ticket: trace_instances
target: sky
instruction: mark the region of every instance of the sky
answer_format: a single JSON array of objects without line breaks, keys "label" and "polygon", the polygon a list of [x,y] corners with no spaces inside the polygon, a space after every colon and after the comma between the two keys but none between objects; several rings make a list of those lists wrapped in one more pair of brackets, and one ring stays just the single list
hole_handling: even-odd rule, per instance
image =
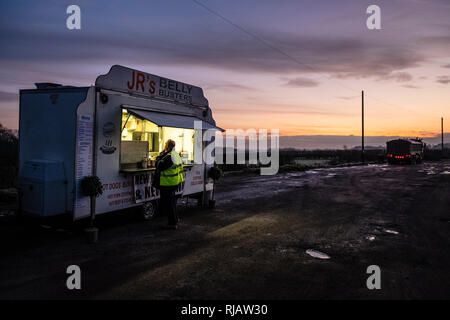
[{"label": "sky", "polygon": [[[361,134],[361,90],[365,91],[365,135],[384,138],[394,136],[433,137],[440,133],[440,118],[450,119],[450,0],[339,0],[290,1],[246,0],[207,0],[125,1],[121,0],[57,1],[43,0],[37,1],[5,0],[0,3],[0,38],[2,45],[0,52],[0,121],[5,127],[18,129],[18,90],[33,87],[35,82],[52,82],[78,86],[93,85],[98,75],[107,73],[112,65],[119,64],[202,87],[212,109],[217,125],[227,129],[279,129],[282,136],[290,136],[291,146],[296,147],[295,141],[307,141],[312,147],[333,141],[339,146]],[[70,30],[66,28],[67,8],[72,3],[81,8],[81,30]],[[381,10],[381,30],[369,30],[366,25],[368,5],[377,4]]]}]

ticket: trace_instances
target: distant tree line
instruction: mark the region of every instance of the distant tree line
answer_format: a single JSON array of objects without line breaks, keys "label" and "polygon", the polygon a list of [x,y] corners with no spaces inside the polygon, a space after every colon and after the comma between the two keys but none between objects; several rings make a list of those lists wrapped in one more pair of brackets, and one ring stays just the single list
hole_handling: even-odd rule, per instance
[{"label": "distant tree line", "polygon": [[[295,160],[300,159],[317,159],[330,160],[330,164],[334,165],[346,163],[352,163],[361,161],[361,150],[356,149],[320,150],[305,150],[285,149],[280,151],[280,165],[288,164],[292,164]],[[369,150],[365,150],[365,161],[370,162],[379,162],[384,160],[384,155],[385,153],[383,149],[371,149]]]},{"label": "distant tree line", "polygon": [[0,188],[7,188],[15,186],[16,184],[18,169],[18,137],[10,130],[5,127],[0,123]]},{"label": "distant tree line", "polygon": [[[299,160],[327,160],[328,165],[338,165],[348,163],[357,163],[361,161],[361,151],[356,149],[338,150],[313,150],[283,149],[279,151],[279,164],[281,169],[284,165],[288,169],[296,170],[297,169],[308,169],[306,167],[295,163]],[[385,162],[385,151],[382,149],[371,149],[365,151],[365,160],[368,162]],[[237,164],[237,153],[234,149],[234,164],[221,164],[220,166],[223,171],[230,171],[245,170],[257,167],[259,165]],[[249,152],[245,151],[245,159],[249,160]],[[233,150],[225,150],[222,152],[233,152]]]},{"label": "distant tree line", "polygon": [[438,161],[442,159],[449,159],[450,157],[450,150],[445,148],[443,153],[441,148],[430,148],[426,147],[425,150],[424,155],[424,159],[427,161]]},{"label": "distant tree line", "polygon": [[[300,160],[327,160],[327,165],[331,166],[349,164],[355,164],[361,162],[361,149],[354,148],[352,149],[323,150],[321,149],[317,150],[281,149],[279,152],[279,157],[280,171],[289,170],[303,170],[308,169],[308,167],[297,163],[303,162]],[[368,148],[364,153],[366,162],[371,163],[382,163],[386,162],[386,150],[382,148]],[[251,170],[260,166],[259,165],[241,164],[237,164],[237,154],[236,150],[224,150],[223,155],[227,152],[233,152],[234,164],[223,164],[219,165],[223,171],[230,171]],[[450,150],[446,149],[444,155],[440,149],[435,149],[425,148],[424,156],[426,161],[438,161],[444,158],[450,158]],[[245,159],[249,160],[249,154],[247,150],[245,153]],[[254,170],[256,172],[260,171]]]}]

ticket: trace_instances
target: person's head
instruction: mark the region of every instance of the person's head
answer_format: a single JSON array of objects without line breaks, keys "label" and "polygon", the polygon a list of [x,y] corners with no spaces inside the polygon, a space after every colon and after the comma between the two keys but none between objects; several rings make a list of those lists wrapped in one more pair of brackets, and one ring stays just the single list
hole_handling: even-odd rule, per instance
[{"label": "person's head", "polygon": [[164,150],[167,152],[169,152],[173,150],[175,146],[175,141],[172,140],[170,139],[166,141]]}]

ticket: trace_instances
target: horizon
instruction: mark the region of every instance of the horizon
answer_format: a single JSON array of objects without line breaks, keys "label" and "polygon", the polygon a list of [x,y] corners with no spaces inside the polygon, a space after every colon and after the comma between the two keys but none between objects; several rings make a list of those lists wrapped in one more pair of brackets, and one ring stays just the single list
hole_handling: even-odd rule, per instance
[{"label": "horizon", "polygon": [[[290,149],[299,150],[340,150],[361,148],[361,136],[353,135],[307,135],[285,136],[280,135],[279,138],[280,146],[280,150],[286,150]],[[386,148],[386,141],[397,139],[414,139],[419,137],[395,136],[365,136],[365,149],[376,148]],[[428,146],[435,148],[441,145],[441,134],[436,134],[433,136],[423,137],[419,138]],[[444,132],[444,146],[450,145],[450,143],[445,141],[450,141],[450,132]],[[18,137],[19,133],[17,129],[11,129],[3,126],[4,129],[11,131],[12,134]],[[224,148],[228,148],[225,145]]]}]

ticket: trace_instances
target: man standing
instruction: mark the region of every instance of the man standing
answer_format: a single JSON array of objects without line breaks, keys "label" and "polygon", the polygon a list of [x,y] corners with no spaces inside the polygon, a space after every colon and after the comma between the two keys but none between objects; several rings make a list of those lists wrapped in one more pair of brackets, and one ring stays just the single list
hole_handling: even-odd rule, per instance
[{"label": "man standing", "polygon": [[175,192],[179,185],[179,184],[183,182],[183,171],[182,160],[178,153],[174,150],[175,146],[175,142],[169,139],[166,143],[164,151],[156,158],[156,167],[160,174],[159,182],[160,188],[160,204],[162,212],[168,213],[168,226],[173,229],[177,229],[178,222],[178,218],[176,204],[177,201]]}]

